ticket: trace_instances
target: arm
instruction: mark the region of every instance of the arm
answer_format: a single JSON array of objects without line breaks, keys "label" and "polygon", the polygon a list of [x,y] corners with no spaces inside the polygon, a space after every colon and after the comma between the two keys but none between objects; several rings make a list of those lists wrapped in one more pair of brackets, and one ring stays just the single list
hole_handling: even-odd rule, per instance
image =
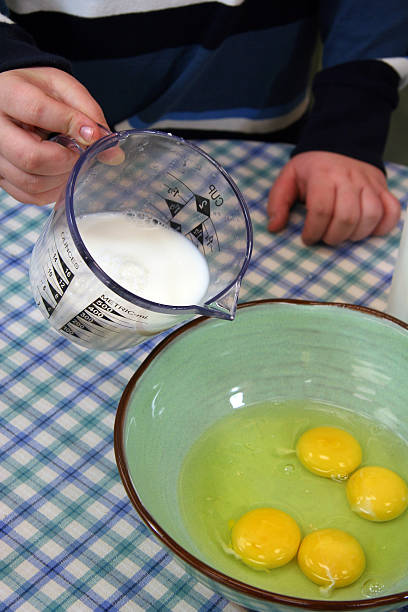
[{"label": "arm", "polygon": [[375,58],[384,55],[403,55],[407,53],[408,4],[397,0],[390,3],[338,1],[322,2],[322,33],[325,45],[322,71],[316,75],[313,85],[315,101],[306,126],[288,164],[272,188],[268,202],[269,229],[276,232],[286,225],[291,206],[298,199],[305,201],[307,213],[302,238],[307,245],[321,240],[334,245],[348,239],[359,240],[373,234],[388,233],[399,220],[400,209],[398,201],[388,192],[382,158],[391,114],[398,101],[398,88],[404,75],[397,72],[393,66],[405,70],[408,62],[386,63]]},{"label": "arm", "polygon": [[6,16],[0,13],[0,72],[20,68],[25,68],[35,66],[44,66],[57,68],[65,71],[71,74],[71,65],[69,61],[63,57],[45,52],[39,49],[30,35]]},{"label": "arm", "polygon": [[63,58],[43,52],[36,47],[31,37],[5,17],[1,15],[0,26],[0,142],[0,186],[18,200],[25,203],[45,204],[55,201],[67,179],[70,171],[77,158],[75,153],[53,142],[46,140],[47,134],[51,132],[63,133],[74,138],[82,145],[89,145],[102,135],[97,124],[107,125],[102,110],[88,92],[70,73],[70,63]]}]

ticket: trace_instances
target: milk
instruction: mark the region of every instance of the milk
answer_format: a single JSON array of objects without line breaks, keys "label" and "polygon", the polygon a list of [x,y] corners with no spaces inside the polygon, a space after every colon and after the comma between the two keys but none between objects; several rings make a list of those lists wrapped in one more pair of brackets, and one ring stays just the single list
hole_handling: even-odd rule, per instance
[{"label": "milk", "polygon": [[113,212],[103,212],[77,218],[78,228],[82,239],[91,256],[107,275],[121,286],[139,297],[158,303],[177,306],[199,304],[206,292],[209,284],[209,272],[206,259],[188,238],[152,219],[145,219],[137,215]]},{"label": "milk", "polygon": [[408,323],[408,221],[407,212],[405,212],[404,222],[394,271],[392,281],[386,312],[398,318],[403,321]]}]

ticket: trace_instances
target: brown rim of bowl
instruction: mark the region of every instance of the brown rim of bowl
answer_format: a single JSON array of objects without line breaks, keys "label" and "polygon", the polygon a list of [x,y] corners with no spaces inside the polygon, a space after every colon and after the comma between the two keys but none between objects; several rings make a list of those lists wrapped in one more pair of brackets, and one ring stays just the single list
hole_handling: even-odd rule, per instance
[{"label": "brown rim of bowl", "polygon": [[[408,599],[408,590],[396,594],[368,599],[339,601],[314,600],[283,595],[249,585],[220,572],[198,559],[183,548],[163,530],[144,506],[132,484],[125,457],[122,432],[124,427],[128,402],[139,379],[153,361],[166,346],[185,332],[207,321],[210,317],[197,317],[173,331],[160,342],[151,352],[135,372],[129,381],[121,397],[117,410],[114,428],[114,448],[117,466],[123,485],[132,504],[145,524],[162,543],[173,553],[200,573],[214,581],[235,591],[240,594],[267,602],[313,610],[349,610],[371,608],[401,602]],[[392,316],[371,308],[357,305],[338,302],[324,302],[290,299],[263,299],[239,304],[238,309],[256,306],[260,304],[286,304],[320,306],[331,306],[353,310],[391,321],[408,331],[408,325]]]}]

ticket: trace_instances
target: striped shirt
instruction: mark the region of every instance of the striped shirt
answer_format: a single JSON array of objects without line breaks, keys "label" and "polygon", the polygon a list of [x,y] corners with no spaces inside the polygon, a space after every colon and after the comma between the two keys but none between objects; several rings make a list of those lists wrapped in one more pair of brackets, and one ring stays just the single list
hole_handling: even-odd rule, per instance
[{"label": "striped shirt", "polygon": [[[49,65],[69,71],[82,82],[101,105],[110,124],[116,128],[158,128],[189,136],[213,136],[297,141],[295,153],[318,149],[347,154],[382,167],[382,156],[390,115],[398,100],[398,88],[405,84],[408,74],[408,2],[404,0],[294,0],[275,2],[268,0],[32,0],[7,0],[9,13],[0,20],[0,70],[39,65]],[[323,40],[322,68],[313,82],[314,105],[310,114],[310,73],[318,36]],[[296,128],[304,123],[303,131],[299,134]]]}]

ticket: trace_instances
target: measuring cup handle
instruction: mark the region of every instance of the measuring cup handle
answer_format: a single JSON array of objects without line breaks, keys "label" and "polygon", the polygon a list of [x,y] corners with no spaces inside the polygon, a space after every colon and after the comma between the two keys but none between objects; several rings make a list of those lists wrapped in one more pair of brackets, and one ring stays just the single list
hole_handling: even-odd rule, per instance
[{"label": "measuring cup handle", "polygon": [[[80,154],[84,152],[87,148],[78,144],[76,140],[66,135],[62,134],[58,134],[52,133],[48,139],[49,141],[55,142],[71,150]],[[112,134],[110,130],[98,123],[98,127],[107,135]]]}]

